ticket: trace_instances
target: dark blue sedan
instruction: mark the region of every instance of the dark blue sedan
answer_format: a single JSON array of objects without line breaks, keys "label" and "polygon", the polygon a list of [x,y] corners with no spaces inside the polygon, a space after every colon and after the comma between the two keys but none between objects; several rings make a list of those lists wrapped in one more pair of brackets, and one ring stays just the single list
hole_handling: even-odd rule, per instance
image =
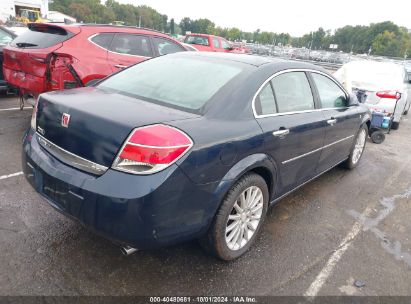
[{"label": "dark blue sedan", "polygon": [[261,229],[268,207],[292,191],[340,163],[350,169],[357,166],[364,150],[370,114],[354,97],[349,95],[336,80],[320,68],[312,65],[245,55],[188,52],[169,55],[143,62],[114,75],[91,87],[42,94],[33,113],[31,127],[24,138],[22,163],[27,180],[51,205],[64,214],[79,221],[95,232],[118,243],[129,253],[137,249],[155,248],[197,238],[207,250],[223,260],[230,260],[239,257],[249,249]]}]

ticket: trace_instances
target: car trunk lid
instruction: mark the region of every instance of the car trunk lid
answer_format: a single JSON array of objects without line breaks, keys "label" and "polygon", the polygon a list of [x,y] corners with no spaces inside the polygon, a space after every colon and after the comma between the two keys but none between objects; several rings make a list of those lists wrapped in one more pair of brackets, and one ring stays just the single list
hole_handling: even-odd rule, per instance
[{"label": "car trunk lid", "polygon": [[39,99],[37,117],[37,132],[49,141],[68,152],[87,160],[103,166],[110,167],[125,140],[134,128],[147,125],[197,117],[198,115],[159,105],[123,95],[106,89],[88,87],[64,91],[59,91],[42,94]]}]

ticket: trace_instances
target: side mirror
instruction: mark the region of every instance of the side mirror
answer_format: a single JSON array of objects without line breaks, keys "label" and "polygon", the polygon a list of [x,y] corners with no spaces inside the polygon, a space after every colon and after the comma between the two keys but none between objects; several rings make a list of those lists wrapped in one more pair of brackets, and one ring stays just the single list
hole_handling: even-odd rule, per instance
[{"label": "side mirror", "polygon": [[347,102],[347,106],[349,107],[354,106],[358,106],[359,104],[359,103],[358,99],[356,95],[351,93],[352,94],[349,94]]}]

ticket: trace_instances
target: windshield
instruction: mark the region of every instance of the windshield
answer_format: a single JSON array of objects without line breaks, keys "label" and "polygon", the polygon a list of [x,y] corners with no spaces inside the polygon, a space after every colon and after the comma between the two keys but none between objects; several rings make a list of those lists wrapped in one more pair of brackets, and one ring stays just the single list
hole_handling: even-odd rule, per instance
[{"label": "windshield", "polygon": [[244,68],[240,65],[224,61],[217,62],[213,61],[208,61],[198,58],[179,58],[167,56],[163,56],[141,63],[112,76],[98,85],[101,88],[106,88],[115,90],[118,92],[137,97],[146,100],[160,103],[190,110],[199,110],[221,89],[242,72]]},{"label": "windshield", "polygon": [[209,46],[209,42],[207,37],[197,36],[186,36],[185,40],[184,41],[185,43],[192,44],[207,46]]}]

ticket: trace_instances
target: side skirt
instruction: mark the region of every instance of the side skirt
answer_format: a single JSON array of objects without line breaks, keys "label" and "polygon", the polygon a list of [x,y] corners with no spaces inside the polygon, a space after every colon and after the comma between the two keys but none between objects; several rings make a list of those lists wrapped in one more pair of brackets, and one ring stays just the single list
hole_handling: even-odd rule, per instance
[{"label": "side skirt", "polygon": [[275,199],[270,202],[269,205],[270,207],[274,205],[280,201],[280,200],[297,190],[302,187],[308,183],[312,181],[323,174],[329,171],[341,163],[348,159],[347,157],[336,164],[325,170],[308,180],[304,182],[298,186]]}]

